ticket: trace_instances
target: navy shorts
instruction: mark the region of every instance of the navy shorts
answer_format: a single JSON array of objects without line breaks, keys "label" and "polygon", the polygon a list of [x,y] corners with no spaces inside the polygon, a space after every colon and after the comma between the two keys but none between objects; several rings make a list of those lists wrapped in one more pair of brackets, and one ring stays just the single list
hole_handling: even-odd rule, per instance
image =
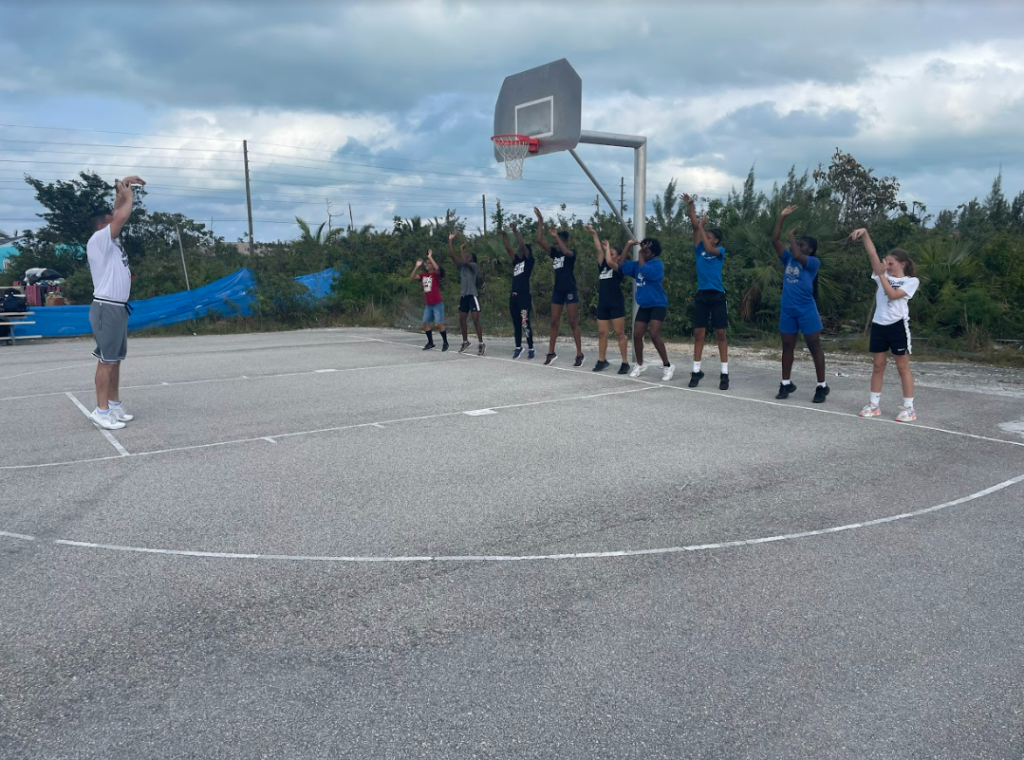
[{"label": "navy shorts", "polygon": [[575,304],[579,302],[579,297],[578,290],[574,289],[572,290],[555,290],[552,292],[551,303],[555,305]]},{"label": "navy shorts", "polygon": [[596,318],[600,321],[609,321],[625,317],[625,305],[624,300],[607,304],[599,302],[596,311]]},{"label": "navy shorts", "polygon": [[640,307],[634,319],[634,323],[649,323],[655,321],[660,322],[664,322],[667,312],[667,307]]}]

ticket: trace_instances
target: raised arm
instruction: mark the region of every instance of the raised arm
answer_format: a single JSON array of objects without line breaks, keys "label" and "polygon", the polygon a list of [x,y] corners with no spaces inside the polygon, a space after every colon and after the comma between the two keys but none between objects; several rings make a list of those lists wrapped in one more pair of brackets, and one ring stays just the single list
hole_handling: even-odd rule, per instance
[{"label": "raised arm", "polygon": [[706,214],[701,217],[698,228],[701,240],[703,243],[705,250],[709,255],[721,257],[722,253],[718,245],[714,244],[705,229],[708,219]]},{"label": "raised arm", "polygon": [[544,220],[542,215],[538,208],[534,207],[534,212],[538,220],[537,229],[537,243],[545,253],[550,253],[550,247],[546,242],[543,237]]},{"label": "raised arm", "polygon": [[561,237],[559,236],[556,228],[552,227],[550,233],[554,239],[555,245],[560,253],[564,256],[574,256],[573,252],[565,244]]},{"label": "raised arm", "polygon": [[115,180],[116,195],[110,228],[111,240],[116,239],[129,219],[132,211],[134,197],[129,180],[138,180],[138,183],[143,184],[138,177],[130,177],[123,180]]},{"label": "raised arm", "polygon": [[596,249],[599,266],[603,264],[607,261],[606,250],[603,246],[597,233],[591,225],[585,225],[584,229],[591,233],[594,244]]},{"label": "raised arm", "polygon": [[516,256],[515,252],[511,246],[509,242],[508,236],[506,232],[502,229],[501,234],[502,243],[505,249],[511,260],[515,260]]},{"label": "raised arm", "polygon": [[784,255],[785,249],[781,241],[782,227],[785,219],[790,215],[797,210],[798,206],[792,205],[784,208],[780,214],[776,222],[772,237],[772,244],[780,258]]},{"label": "raised arm", "polygon": [[516,237],[517,243],[518,246],[523,248],[527,253],[527,258],[532,258],[532,253],[525,242],[525,241],[520,231],[514,222],[511,227]]},{"label": "raised arm", "polygon": [[885,271],[885,266],[881,261],[874,244],[866,228],[861,228],[854,231],[849,238],[854,241],[861,241],[868,255],[873,272],[881,278]]},{"label": "raised arm", "polygon": [[603,251],[604,261],[612,270],[619,271],[619,263],[613,251],[612,251],[608,239],[600,242],[600,249]]},{"label": "raised arm", "polygon": [[871,239],[867,229],[862,228],[854,231],[851,235],[851,239],[855,241],[860,240],[868,254],[874,274],[878,276],[879,282],[890,301],[902,299],[908,294],[902,289],[893,287],[890,283],[883,264]]},{"label": "raised arm", "polygon": [[789,249],[793,258],[802,266],[806,265],[809,257],[799,249],[796,239],[796,232],[800,229],[800,225],[798,224],[792,227],[788,233],[788,239]]},{"label": "raised arm", "polygon": [[448,246],[450,257],[457,268],[459,266],[460,262],[459,258],[456,255],[454,249],[453,242],[456,237],[456,233],[450,233],[449,238],[449,244]]},{"label": "raised arm", "polygon": [[700,240],[700,235],[698,231],[698,222],[696,214],[695,204],[691,196],[685,193],[679,197],[686,203],[693,232],[693,243],[695,247]]},{"label": "raised arm", "polygon": [[410,280],[415,280],[419,278],[419,271],[423,264],[423,260],[418,259],[415,264],[414,268],[410,276]]}]

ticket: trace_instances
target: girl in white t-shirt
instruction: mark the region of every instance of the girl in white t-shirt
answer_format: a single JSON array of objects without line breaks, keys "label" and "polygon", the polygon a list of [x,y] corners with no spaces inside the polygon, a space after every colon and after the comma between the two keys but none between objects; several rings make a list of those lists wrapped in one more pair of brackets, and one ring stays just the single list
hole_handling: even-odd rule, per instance
[{"label": "girl in white t-shirt", "polygon": [[866,228],[852,232],[851,239],[862,242],[868,254],[873,271],[872,278],[876,284],[876,305],[871,330],[869,351],[873,354],[873,366],[869,402],[860,413],[860,417],[874,417],[880,414],[879,406],[888,352],[892,351],[903,389],[903,405],[895,420],[902,422],[916,421],[914,403],[913,378],[909,363],[912,346],[909,322],[909,302],[921,283],[915,276],[915,267],[907,252],[899,248],[891,250],[884,259],[880,259]]}]

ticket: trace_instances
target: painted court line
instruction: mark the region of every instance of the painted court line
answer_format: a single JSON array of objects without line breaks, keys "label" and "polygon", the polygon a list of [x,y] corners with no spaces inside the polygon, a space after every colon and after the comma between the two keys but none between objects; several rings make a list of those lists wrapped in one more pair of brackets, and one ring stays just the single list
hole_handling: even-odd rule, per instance
[{"label": "painted court line", "polygon": [[117,441],[110,431],[101,428],[93,423],[90,417],[90,413],[70,391],[65,394],[78,408],[94,426],[111,444],[119,453],[123,457],[129,456],[129,452]]},{"label": "painted court line", "polygon": [[57,545],[121,552],[223,559],[271,560],[298,562],[375,563],[474,562],[506,562],[555,561],[665,555],[751,546],[841,533],[900,521],[941,511],[979,499],[1024,481],[1024,474],[963,497],[930,507],[876,519],[826,528],[748,539],[659,548],[548,554],[516,555],[358,556],[298,555],[193,551],[94,543],[61,539],[52,542]]},{"label": "painted court line", "polygon": [[4,531],[0,531],[0,537],[4,537],[9,538],[27,541],[36,541],[35,537],[11,532]]},{"label": "painted court line", "polygon": [[[295,377],[326,373],[339,373],[365,371],[379,369],[394,369],[432,364],[442,364],[448,360],[429,360],[420,362],[409,362],[396,364],[376,365],[348,368],[330,368],[299,372],[269,374],[252,376],[244,375],[221,378],[207,378],[191,380],[122,386],[120,390],[146,389],[210,383],[223,383],[241,380],[256,380]],[[67,395],[67,390],[46,393],[7,397],[0,397],[0,402],[22,400],[63,395]],[[80,389],[69,392],[73,393],[84,392],[89,392],[93,389]]]},{"label": "painted court line", "polygon": [[[635,378],[579,370],[572,368],[548,366],[526,363],[521,360],[487,355],[483,357],[473,357],[496,361],[509,362],[516,365],[532,367],[541,370],[557,370],[576,373],[588,377],[599,377],[615,382],[628,382],[655,387],[661,387],[683,392],[701,394],[726,399],[760,404],[861,420],[858,414],[818,407],[810,407],[797,404],[786,404],[771,400],[747,397],[731,394],[691,388]],[[886,418],[875,418],[862,422],[876,424],[880,423],[894,425],[902,428],[926,430],[957,436],[1020,447],[1024,447],[1024,441],[1001,439],[916,423],[902,423]],[[408,348],[418,348],[412,344],[375,338],[375,341]]]},{"label": "painted court line", "polygon": [[[120,456],[134,458],[160,455],[170,453],[236,445],[271,439],[279,439],[358,429],[369,427],[381,427],[387,424],[421,421],[456,416],[465,414],[465,410],[361,423],[302,431],[290,432],[169,448],[157,450],[132,453],[125,452]],[[598,397],[629,394],[657,389],[662,386],[653,385],[601,393],[542,400],[492,407],[496,409],[511,409],[546,404],[588,400]],[[93,458],[52,463],[0,466],[0,470],[12,470],[33,469],[89,463],[114,459],[119,457],[97,457]],[[88,417],[88,411],[68,392],[68,397],[72,399]],[[112,441],[119,451],[123,451],[123,447]],[[109,435],[109,431],[99,430]]]}]

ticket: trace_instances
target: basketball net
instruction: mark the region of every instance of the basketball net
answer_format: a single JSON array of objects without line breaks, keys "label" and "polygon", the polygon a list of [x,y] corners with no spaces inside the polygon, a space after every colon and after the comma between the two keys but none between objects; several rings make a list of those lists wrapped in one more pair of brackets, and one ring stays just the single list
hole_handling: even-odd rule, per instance
[{"label": "basketball net", "polygon": [[507,135],[497,135],[491,138],[504,162],[506,170],[506,178],[512,180],[522,179],[524,160],[529,153],[537,151],[539,143],[537,139],[524,135],[511,134]]}]

